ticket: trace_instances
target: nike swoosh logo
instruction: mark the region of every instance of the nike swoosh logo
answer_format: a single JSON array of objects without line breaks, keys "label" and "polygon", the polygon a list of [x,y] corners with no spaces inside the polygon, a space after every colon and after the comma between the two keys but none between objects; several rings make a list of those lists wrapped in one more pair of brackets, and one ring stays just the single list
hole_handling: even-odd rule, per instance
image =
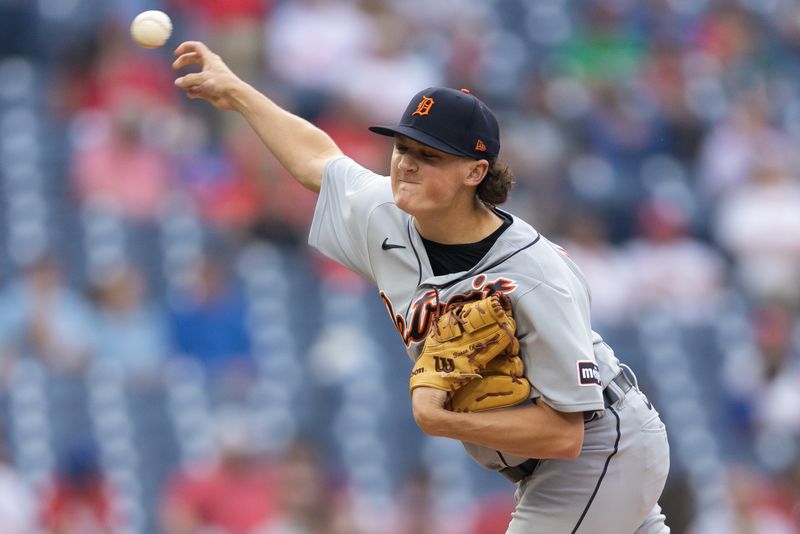
[{"label": "nike swoosh logo", "polygon": [[382,243],[381,248],[384,250],[388,250],[398,248],[398,249],[402,249],[407,248],[403,245],[396,244],[392,244],[388,243],[388,238],[387,236]]}]

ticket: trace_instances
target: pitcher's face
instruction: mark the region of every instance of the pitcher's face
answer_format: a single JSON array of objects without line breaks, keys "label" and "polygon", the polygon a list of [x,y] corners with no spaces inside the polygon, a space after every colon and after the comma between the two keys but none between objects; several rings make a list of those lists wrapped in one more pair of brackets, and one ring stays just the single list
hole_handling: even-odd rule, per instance
[{"label": "pitcher's face", "polygon": [[477,162],[469,158],[452,155],[430,147],[401,135],[396,135],[392,156],[390,173],[393,196],[397,206],[405,212],[417,217],[437,211],[444,210],[453,205],[455,198],[465,193],[474,194],[474,188],[467,184]]}]

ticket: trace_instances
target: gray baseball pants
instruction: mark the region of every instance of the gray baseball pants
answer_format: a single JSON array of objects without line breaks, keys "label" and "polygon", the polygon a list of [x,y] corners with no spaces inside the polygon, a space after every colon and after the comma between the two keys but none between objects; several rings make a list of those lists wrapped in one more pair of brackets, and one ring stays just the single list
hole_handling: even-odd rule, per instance
[{"label": "gray baseball pants", "polygon": [[584,445],[580,456],[573,460],[541,460],[532,475],[519,482],[515,497],[517,504],[506,534],[662,534],[670,532],[658,502],[669,471],[669,448],[665,426],[655,409],[635,386],[624,397],[607,408],[602,416],[586,424]]}]

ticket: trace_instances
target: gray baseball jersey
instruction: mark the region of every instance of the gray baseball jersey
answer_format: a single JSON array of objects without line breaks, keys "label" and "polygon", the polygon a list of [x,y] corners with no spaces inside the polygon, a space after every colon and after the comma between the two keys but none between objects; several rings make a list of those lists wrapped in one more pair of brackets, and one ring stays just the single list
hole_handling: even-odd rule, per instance
[{"label": "gray baseball jersey", "polygon": [[[590,327],[590,298],[584,279],[568,256],[523,221],[516,217],[482,260],[468,272],[434,276],[421,239],[410,216],[395,206],[388,178],[378,176],[344,156],[328,163],[310,234],[310,244],[376,285],[412,360],[416,359],[429,329],[433,310],[450,302],[501,292],[510,297],[517,324],[517,333],[533,397],[542,397],[547,404],[562,412],[594,411],[604,409],[601,387],[620,371],[619,363],[610,349]],[[470,454],[486,468],[497,469],[525,460],[505,457],[505,463],[495,452],[467,444]]]},{"label": "gray baseball jersey", "polygon": [[[369,171],[343,155],[327,162],[308,242],[329,257],[375,284],[412,361],[418,356],[436,310],[459,300],[471,300],[497,292],[505,293],[511,301],[527,377],[532,386],[531,398],[539,398],[561,412],[601,412],[605,409],[603,389],[620,371],[620,364],[610,348],[590,326],[590,294],[581,273],[561,248],[546,239],[527,223],[507,213],[512,222],[487,253],[470,271],[434,276],[424,246],[411,217],[394,204],[389,178]],[[558,470],[570,490],[550,476],[540,480],[546,485],[530,492],[545,491],[566,495],[564,507],[575,507],[575,517],[585,518],[596,493],[597,473],[626,471],[624,462],[609,469],[609,460],[628,444],[635,434],[620,441],[620,426],[607,417],[586,424],[586,443],[595,443],[582,455],[583,461],[562,461]],[[666,532],[656,502],[664,483],[669,462],[663,458],[666,447],[666,434],[657,436],[662,471],[641,476],[640,480],[655,477],[650,493],[657,493],[629,518],[634,529],[643,522],[652,526],[640,532]],[[509,531],[561,532],[563,511],[552,507],[553,523],[532,507],[519,505]],[[463,443],[469,454],[483,466],[494,471],[519,464],[526,460],[473,444]],[[605,518],[591,517],[593,526],[620,525],[621,503],[609,501],[594,507],[594,513],[605,513]],[[578,487],[576,479],[591,476],[594,482]],[[644,421],[633,421],[626,424],[646,426]],[[541,469],[553,469],[554,461]]]}]

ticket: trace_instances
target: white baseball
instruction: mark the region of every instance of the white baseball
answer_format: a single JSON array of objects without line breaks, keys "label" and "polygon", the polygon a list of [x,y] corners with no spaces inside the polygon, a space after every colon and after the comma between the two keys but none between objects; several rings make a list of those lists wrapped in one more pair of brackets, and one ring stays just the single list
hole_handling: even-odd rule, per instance
[{"label": "white baseball", "polygon": [[161,46],[166,43],[172,32],[172,23],[168,15],[162,11],[154,10],[149,10],[141,13],[135,17],[131,24],[130,31],[133,40],[140,46],[146,48],[156,48]]}]

